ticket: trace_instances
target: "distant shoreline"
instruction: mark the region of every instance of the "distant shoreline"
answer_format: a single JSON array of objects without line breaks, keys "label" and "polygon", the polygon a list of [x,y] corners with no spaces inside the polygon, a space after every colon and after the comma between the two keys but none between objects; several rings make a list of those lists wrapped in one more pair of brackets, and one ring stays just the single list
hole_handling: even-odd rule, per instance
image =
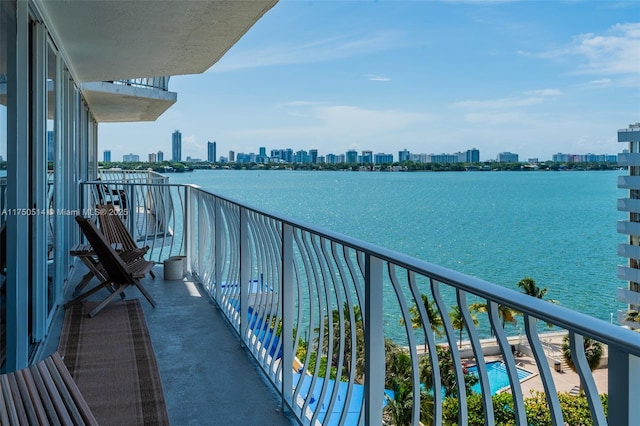
[{"label": "distant shoreline", "polygon": [[151,170],[161,173],[179,173],[197,170],[261,170],[312,171],[342,171],[375,172],[455,172],[474,171],[478,172],[493,171],[597,171],[626,169],[614,163],[602,162],[576,163],[544,162],[535,164],[525,163],[500,163],[496,162],[474,163],[428,163],[408,162],[376,165],[372,164],[362,164],[342,163],[334,164],[322,163],[318,164],[306,163],[216,163],[201,162],[195,163],[165,161],[161,163],[150,163],[146,162],[134,163],[113,162],[109,163],[99,163],[99,167],[103,169],[142,170]]}]

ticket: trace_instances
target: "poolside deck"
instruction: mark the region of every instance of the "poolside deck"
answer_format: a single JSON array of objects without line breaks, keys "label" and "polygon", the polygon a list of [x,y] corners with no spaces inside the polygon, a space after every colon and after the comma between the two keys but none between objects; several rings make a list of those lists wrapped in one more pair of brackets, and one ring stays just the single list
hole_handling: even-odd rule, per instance
[{"label": "poolside deck", "polygon": [[[561,363],[561,370],[557,372],[554,365],[550,363],[550,370],[558,393],[571,393],[580,387],[580,380],[578,374],[570,369],[561,358],[560,354],[560,350],[565,333],[561,332],[550,332],[548,333],[542,333],[540,337],[544,344],[552,353],[548,354],[548,358],[558,359]],[[533,375],[520,382],[524,397],[528,397],[534,391],[544,392],[544,386],[543,386],[538,367],[533,356],[529,354],[528,348],[518,345],[519,354],[515,357],[516,365],[520,368],[529,372]],[[608,393],[608,374],[606,354],[605,348],[605,355],[601,363],[601,367],[592,372],[596,386],[600,394]],[[502,361],[502,356],[492,355],[485,355],[485,362],[498,361]],[[466,358],[467,361],[476,362],[471,358]],[[496,344],[492,342],[491,345]]]},{"label": "poolside deck", "polygon": [[[162,266],[155,266],[156,279],[144,278],[143,284],[157,302],[157,307],[153,309],[135,288],[127,289],[127,297],[141,299],[163,386],[170,422],[177,425],[231,424],[291,425],[298,424],[281,409],[280,399],[222,316],[197,284],[188,280],[164,281]],[[56,314],[52,330],[43,349],[44,353],[51,352],[57,348],[65,311],[61,307]],[[86,271],[83,265],[78,264],[71,281],[70,292]]]}]

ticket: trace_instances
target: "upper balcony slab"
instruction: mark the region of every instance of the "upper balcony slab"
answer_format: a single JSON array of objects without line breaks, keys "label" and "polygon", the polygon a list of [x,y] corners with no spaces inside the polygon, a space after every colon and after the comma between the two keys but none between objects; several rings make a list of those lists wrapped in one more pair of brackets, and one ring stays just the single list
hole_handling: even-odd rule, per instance
[{"label": "upper balcony slab", "polygon": [[110,82],[95,82],[82,84],[81,89],[94,114],[95,119],[99,122],[123,122],[154,121],[176,102],[177,96],[176,92],[171,92],[157,88],[141,87]]},{"label": "upper balcony slab", "polygon": [[88,1],[41,1],[35,1],[39,10],[75,78],[79,82],[111,81],[132,78],[203,73],[214,64],[271,8],[276,4],[277,0],[219,1],[141,1],[137,0],[113,1],[100,0]]}]

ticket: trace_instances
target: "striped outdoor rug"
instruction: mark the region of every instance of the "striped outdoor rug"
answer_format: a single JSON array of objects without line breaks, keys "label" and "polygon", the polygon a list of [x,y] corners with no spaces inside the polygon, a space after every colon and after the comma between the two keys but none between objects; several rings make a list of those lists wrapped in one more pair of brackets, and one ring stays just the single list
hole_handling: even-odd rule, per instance
[{"label": "striped outdoor rug", "polygon": [[94,318],[88,318],[88,313],[98,302],[86,302],[69,307],[65,313],[65,318],[58,350],[63,357],[64,361],[99,423],[103,425],[169,425],[168,417],[156,360],[148,333],[144,316],[138,298],[110,303]]}]

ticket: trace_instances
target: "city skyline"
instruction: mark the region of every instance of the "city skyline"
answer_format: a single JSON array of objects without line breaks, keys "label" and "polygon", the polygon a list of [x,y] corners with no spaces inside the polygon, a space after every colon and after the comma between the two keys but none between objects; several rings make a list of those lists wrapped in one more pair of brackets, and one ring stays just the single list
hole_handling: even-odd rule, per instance
[{"label": "city skyline", "polygon": [[258,152],[260,146],[311,146],[325,153],[368,150],[395,153],[404,147],[413,152],[453,152],[460,146],[478,146],[483,161],[495,158],[500,151],[517,152],[523,158],[549,159],[558,151],[617,154],[616,132],[640,118],[640,6],[632,2],[323,2],[303,3],[284,0],[277,4],[209,71],[201,75],[171,77],[169,89],[178,93],[178,102],[154,123],[106,124],[99,125],[99,150],[110,149],[116,159],[133,149],[145,153],[167,148],[172,129],[183,128],[182,156],[206,158],[207,141],[217,140],[219,152]]},{"label": "city skyline", "polygon": [[[264,163],[269,162],[276,162],[280,159],[284,162],[308,162],[315,163],[320,161],[329,163],[340,162],[347,162],[358,163],[362,157],[379,158],[384,158],[385,161],[364,161],[377,163],[400,162],[407,160],[411,161],[428,162],[427,158],[436,158],[431,162],[449,163],[456,162],[467,163],[490,162],[494,161],[501,162],[564,162],[612,161],[612,157],[617,157],[617,154],[599,153],[575,153],[558,151],[552,154],[551,158],[541,158],[537,156],[523,158],[518,152],[505,151],[499,152],[494,159],[480,159],[480,150],[474,147],[453,152],[431,153],[416,153],[405,149],[394,152],[375,152],[367,149],[360,151],[352,149],[342,152],[323,153],[314,148],[308,149],[278,148],[270,149],[267,156],[267,147],[259,147],[258,153],[248,152],[223,151],[226,155],[216,156],[217,148],[217,142],[207,141],[207,151],[205,157],[187,155],[185,160],[176,161],[172,159],[173,162],[249,162],[246,158],[252,158],[250,162]],[[163,151],[154,152],[143,154],[124,154],[122,162],[130,162],[131,155],[143,158],[146,154],[149,162],[163,162]],[[111,150],[103,150],[103,162],[110,162]],[[308,155],[309,161],[301,161],[298,155]],[[451,160],[452,157],[458,157],[458,161]],[[336,158],[344,161],[329,161]],[[282,154],[287,151],[288,155]],[[391,157],[392,161],[388,161]]]}]

